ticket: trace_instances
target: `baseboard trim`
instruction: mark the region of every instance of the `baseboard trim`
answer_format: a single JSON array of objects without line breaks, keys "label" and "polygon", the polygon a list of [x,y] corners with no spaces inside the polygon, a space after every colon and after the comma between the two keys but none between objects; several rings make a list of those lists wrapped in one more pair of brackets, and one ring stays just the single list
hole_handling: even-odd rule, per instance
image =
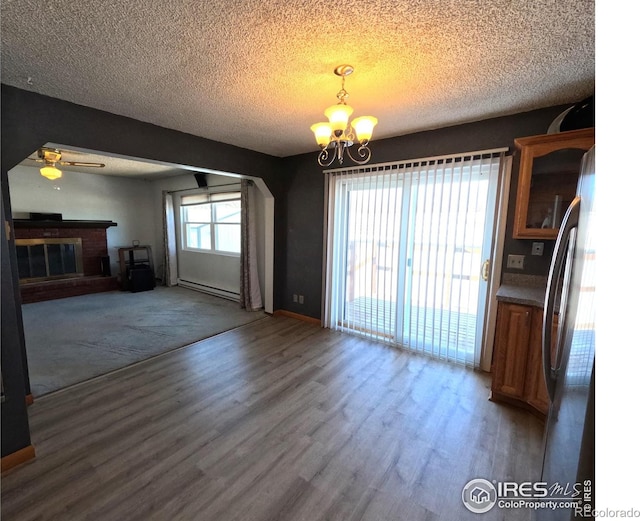
[{"label": "baseboard trim", "polygon": [[35,449],[32,444],[27,446],[13,453],[8,455],[1,458],[1,473],[7,471],[25,462],[35,458]]},{"label": "baseboard trim", "polygon": [[27,406],[32,405],[34,402],[34,398],[32,394],[30,393],[25,396],[25,401]]},{"label": "baseboard trim", "polygon": [[303,321],[310,323],[319,327],[321,326],[321,320],[316,318],[300,314],[286,310],[275,310],[272,316],[283,316]]}]

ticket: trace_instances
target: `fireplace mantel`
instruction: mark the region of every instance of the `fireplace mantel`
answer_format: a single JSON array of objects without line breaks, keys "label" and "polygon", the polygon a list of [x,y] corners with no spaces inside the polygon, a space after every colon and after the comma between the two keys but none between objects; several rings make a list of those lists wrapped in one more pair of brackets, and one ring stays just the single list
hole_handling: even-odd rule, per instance
[{"label": "fireplace mantel", "polygon": [[41,220],[19,219],[14,219],[14,227],[17,228],[100,228],[105,229],[113,226],[117,226],[117,223],[110,221],[88,220],[62,220],[58,221],[54,220]]},{"label": "fireplace mantel", "polygon": [[67,220],[45,219],[14,219],[15,235],[16,242],[22,239],[31,240],[54,239],[58,242],[64,239],[79,239],[81,243],[81,249],[82,261],[76,264],[82,266],[82,273],[78,273],[79,276],[61,278],[54,280],[37,280],[29,281],[21,279],[20,290],[23,303],[30,303],[91,293],[116,290],[118,286],[116,277],[111,276],[108,253],[107,236],[107,229],[118,224],[112,221]]}]

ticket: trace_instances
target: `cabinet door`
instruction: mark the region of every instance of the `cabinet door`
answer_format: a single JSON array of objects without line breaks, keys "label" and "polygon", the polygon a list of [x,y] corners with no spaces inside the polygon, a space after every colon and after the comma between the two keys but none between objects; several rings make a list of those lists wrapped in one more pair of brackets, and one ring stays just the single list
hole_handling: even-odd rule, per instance
[{"label": "cabinet door", "polygon": [[520,151],[520,162],[517,195],[515,208],[513,238],[519,239],[555,239],[564,213],[575,196],[582,155],[594,145],[594,128],[515,139],[515,145]]},{"label": "cabinet door", "polygon": [[492,390],[511,397],[523,399],[524,397],[529,349],[529,342],[531,327],[532,307],[515,304],[500,303],[498,308],[495,351],[495,358]]},{"label": "cabinet door", "polygon": [[[543,309],[535,308],[533,312],[530,341],[530,347],[525,394],[526,401],[533,407],[544,414],[548,413],[549,398],[546,387],[542,365],[542,337]],[[555,314],[552,326],[552,361],[556,351],[558,318]]]},{"label": "cabinet door", "polygon": [[531,336],[530,337],[530,346],[525,395],[527,402],[536,409],[546,414],[549,400],[544,379],[544,375],[542,365],[542,331],[543,309],[534,309],[533,312]]}]

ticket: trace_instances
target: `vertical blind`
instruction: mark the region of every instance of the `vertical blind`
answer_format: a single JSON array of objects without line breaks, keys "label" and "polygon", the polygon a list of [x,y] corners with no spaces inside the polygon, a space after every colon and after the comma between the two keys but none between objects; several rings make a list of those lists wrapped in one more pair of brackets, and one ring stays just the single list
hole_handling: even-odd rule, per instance
[{"label": "vertical blind", "polygon": [[324,326],[355,333],[444,359],[474,365],[478,364],[483,322],[482,298],[486,298],[486,287],[482,293],[480,272],[488,233],[491,240],[498,177],[506,149],[500,149],[466,154],[326,171],[325,299],[323,313]]}]

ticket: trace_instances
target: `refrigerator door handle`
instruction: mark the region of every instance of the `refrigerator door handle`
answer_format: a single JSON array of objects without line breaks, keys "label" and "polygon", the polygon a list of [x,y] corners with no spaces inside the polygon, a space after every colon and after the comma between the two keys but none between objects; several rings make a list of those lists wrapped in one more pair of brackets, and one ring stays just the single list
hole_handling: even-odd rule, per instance
[{"label": "refrigerator door handle", "polygon": [[[581,198],[577,196],[572,201],[561,223],[553,253],[546,289],[544,304],[542,339],[542,363],[545,383],[549,398],[553,401],[556,378],[551,358],[552,352],[552,330],[555,305],[555,299],[560,281],[560,275],[563,265],[563,260],[569,246],[571,235],[571,230],[578,226],[578,222]],[[558,330],[558,339],[562,338],[561,332]],[[565,283],[570,283],[569,279]]]}]

